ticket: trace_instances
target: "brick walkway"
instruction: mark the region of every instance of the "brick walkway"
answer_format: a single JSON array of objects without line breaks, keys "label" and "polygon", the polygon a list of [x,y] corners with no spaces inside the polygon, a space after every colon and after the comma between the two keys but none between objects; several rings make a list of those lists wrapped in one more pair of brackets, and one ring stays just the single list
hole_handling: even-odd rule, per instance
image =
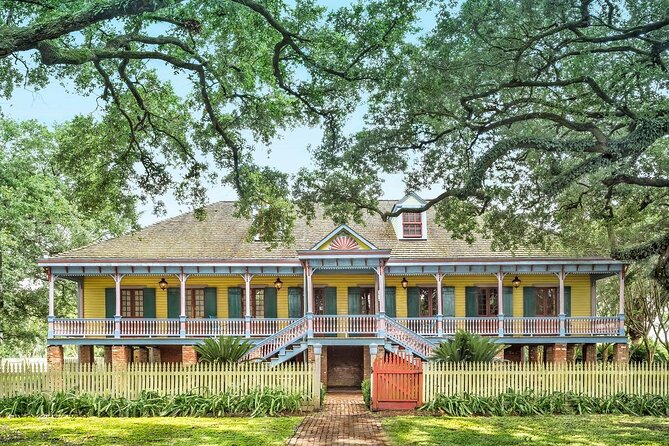
[{"label": "brick walkway", "polygon": [[388,444],[379,419],[365,408],[360,392],[351,393],[333,392],[326,395],[323,410],[308,415],[299,426],[294,436],[287,444],[291,446],[318,445],[365,445],[384,446]]}]

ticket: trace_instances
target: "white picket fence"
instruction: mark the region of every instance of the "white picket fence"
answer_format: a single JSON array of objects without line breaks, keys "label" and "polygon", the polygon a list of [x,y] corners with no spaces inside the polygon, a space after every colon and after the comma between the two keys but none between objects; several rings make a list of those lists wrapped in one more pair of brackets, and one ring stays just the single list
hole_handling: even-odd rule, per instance
[{"label": "white picket fence", "polygon": [[8,364],[0,367],[0,397],[41,392],[71,391],[96,395],[109,395],[130,398],[136,398],[143,391],[154,391],[163,394],[178,394],[190,392],[209,393],[215,394],[224,392],[245,393],[257,389],[280,389],[292,394],[303,394],[315,405],[319,406],[320,388],[320,378],[314,380],[315,372],[314,367],[306,363],[283,364],[271,368],[265,363],[217,364],[200,363],[190,366],[166,363],[137,363],[118,368],[103,364],[65,364],[62,369],[54,368],[49,369],[43,364]]},{"label": "white picket fence", "polygon": [[428,402],[438,394],[451,395],[467,393],[482,396],[494,396],[509,390],[520,392],[530,390],[538,394],[545,394],[555,392],[573,392],[598,397],[609,396],[619,393],[669,395],[669,368],[664,365],[632,364],[546,364],[488,363],[425,363],[423,370],[423,401]]}]

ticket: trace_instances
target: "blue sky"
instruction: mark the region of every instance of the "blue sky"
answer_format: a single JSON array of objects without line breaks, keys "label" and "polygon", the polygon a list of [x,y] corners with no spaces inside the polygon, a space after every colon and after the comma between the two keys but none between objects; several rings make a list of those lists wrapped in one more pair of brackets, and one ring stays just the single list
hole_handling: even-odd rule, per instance
[{"label": "blue sky", "polygon": [[[63,86],[58,82],[53,82],[44,89],[35,91],[17,87],[10,101],[0,99],[0,109],[5,116],[18,120],[35,119],[48,125],[65,122],[78,114],[95,113],[97,108],[96,95],[82,96]],[[258,143],[255,148],[255,160],[262,165],[270,165],[289,173],[296,173],[300,168],[310,166],[310,156],[308,148],[319,144],[322,134],[319,128],[300,127],[284,131],[267,146]],[[169,194],[161,198],[166,204],[167,216],[156,217],[151,211],[153,207],[151,202],[141,207],[140,225],[144,226],[163,218],[173,216],[188,211],[187,206],[178,204],[173,196]],[[384,198],[400,198],[405,194],[401,175],[385,175]],[[210,184],[208,194],[210,202],[235,199],[235,194],[231,189],[217,184]],[[353,132],[361,128],[364,110],[360,109],[351,114],[346,131]],[[431,28],[434,22],[433,15],[426,11],[421,21],[425,30]],[[342,1],[328,2],[328,6],[338,6],[349,2]],[[427,197],[431,196],[436,191],[418,191]]]}]

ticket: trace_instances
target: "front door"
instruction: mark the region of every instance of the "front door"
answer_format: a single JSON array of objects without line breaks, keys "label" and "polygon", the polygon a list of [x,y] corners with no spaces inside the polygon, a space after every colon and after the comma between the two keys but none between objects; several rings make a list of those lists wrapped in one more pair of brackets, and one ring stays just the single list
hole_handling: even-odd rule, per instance
[{"label": "front door", "polygon": [[355,317],[362,315],[375,315],[375,297],[374,288],[370,287],[351,287],[348,292],[349,304],[349,318],[348,331],[350,335],[363,335],[367,336],[373,334],[376,330],[374,318],[364,317]]}]

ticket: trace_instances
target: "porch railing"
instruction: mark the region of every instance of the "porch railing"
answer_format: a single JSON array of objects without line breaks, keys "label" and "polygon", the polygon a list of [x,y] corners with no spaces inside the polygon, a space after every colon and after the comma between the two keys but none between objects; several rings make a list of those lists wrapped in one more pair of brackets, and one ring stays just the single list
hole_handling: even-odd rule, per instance
[{"label": "porch railing", "polygon": [[377,315],[314,315],[314,334],[374,334],[377,330]]},{"label": "porch railing", "polygon": [[[288,318],[250,319],[248,333],[245,319],[218,319],[214,318],[196,319],[186,319],[184,325],[185,333],[181,332],[181,323],[179,319],[160,319],[144,318],[140,319],[122,318],[118,321],[112,318],[96,318],[90,319],[81,318],[77,319],[53,319],[53,338],[106,338],[118,336],[124,338],[196,337],[235,336],[268,337],[281,331],[297,320]],[[387,318],[419,335],[427,337],[452,335],[459,329],[487,336],[499,336],[499,317],[445,317],[440,320],[434,316],[424,318]],[[339,335],[343,334],[364,335],[377,335],[382,328],[379,324],[379,316],[373,315],[313,315],[313,334],[318,335]],[[504,336],[561,336],[560,317],[503,317],[502,322]],[[619,336],[620,319],[616,317],[566,317],[564,321],[564,336]],[[117,321],[119,330],[115,333]]]}]

